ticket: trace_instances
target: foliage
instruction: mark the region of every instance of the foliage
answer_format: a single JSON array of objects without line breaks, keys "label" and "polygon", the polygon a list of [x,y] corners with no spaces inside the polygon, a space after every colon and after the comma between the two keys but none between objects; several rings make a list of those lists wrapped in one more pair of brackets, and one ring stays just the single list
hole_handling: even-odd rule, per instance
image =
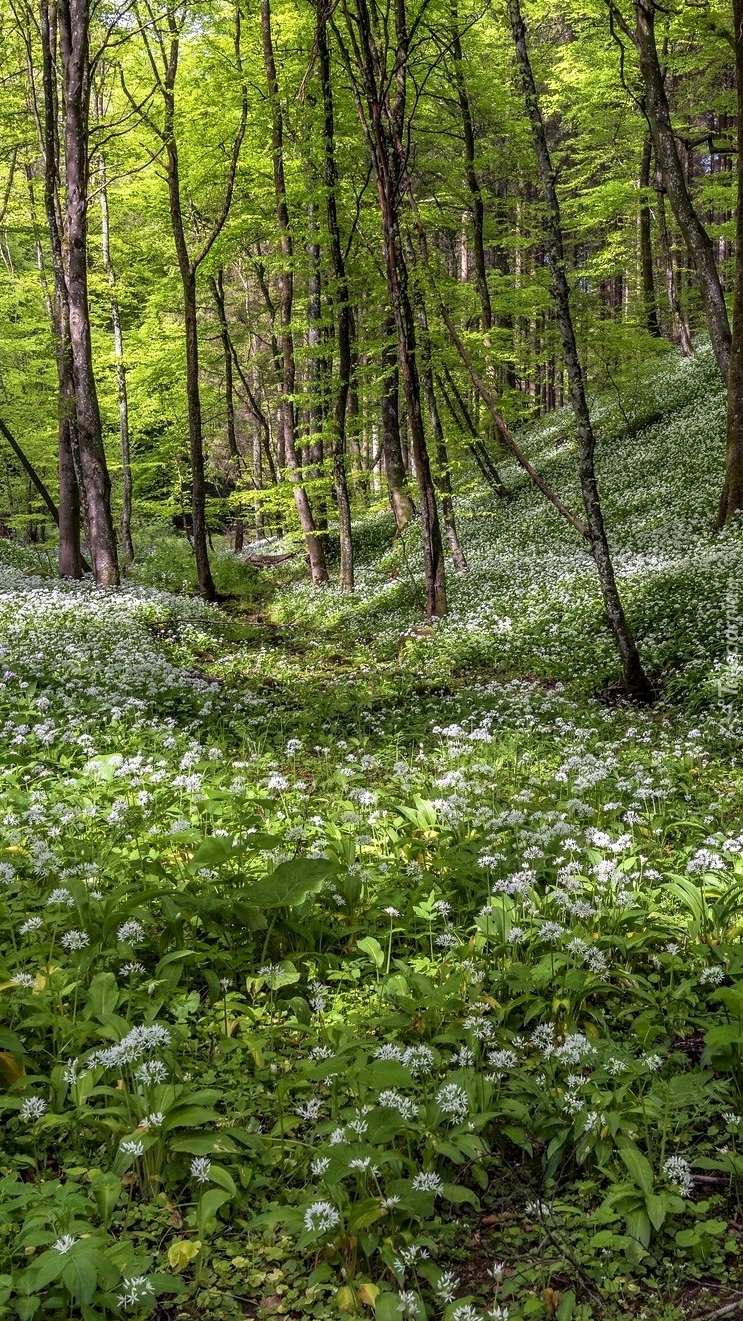
[{"label": "foliage", "polygon": [[[743,787],[729,750],[739,735],[737,696],[721,705],[715,685],[725,663],[727,603],[739,553],[735,529],[719,554],[706,533],[716,401],[704,350],[691,366],[671,359],[637,385],[633,417],[656,400],[664,416],[633,436],[613,404],[597,403],[619,561],[646,654],[666,681],[664,702],[652,715],[597,700],[608,666],[590,574],[527,488],[497,515],[479,490],[463,523],[471,565],[449,623],[424,633],[390,569],[403,563],[379,518],[356,530],[366,563],[354,602],[263,573],[264,628],[181,595],[181,541],[157,539],[140,572],[172,570],[176,593],[132,584],[114,594],[36,577],[34,555],[4,546],[1,577],[0,1060],[0,1317],[233,1316],[247,1309],[304,1317],[577,1318],[674,1314],[686,1288],[740,1283],[737,1213],[741,1180]],[[514,578],[517,548],[533,541],[538,519],[543,545]],[[670,500],[673,515],[651,561],[648,536]],[[573,459],[562,446],[550,476],[569,486]],[[531,437],[546,457],[559,418]],[[666,469],[675,455],[674,485],[652,479]]]}]

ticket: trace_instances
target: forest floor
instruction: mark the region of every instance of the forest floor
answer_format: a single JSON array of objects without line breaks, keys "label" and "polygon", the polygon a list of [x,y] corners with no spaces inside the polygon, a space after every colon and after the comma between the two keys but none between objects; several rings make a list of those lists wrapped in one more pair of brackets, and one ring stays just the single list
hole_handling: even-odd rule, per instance
[{"label": "forest floor", "polygon": [[[450,580],[452,615],[434,627],[420,626],[417,549],[394,542],[385,512],[356,528],[360,586],[353,599],[309,588],[300,566],[250,572],[223,551],[214,558],[219,585],[236,596],[224,609],[207,608],[180,588],[191,572],[183,542],[156,540],[120,593],[57,583],[41,551],[0,546],[0,1319],[155,1316],[173,1321],[333,1317],[678,1321],[731,1314],[743,1295],[743,794],[739,635],[743,630],[743,534],[709,532],[721,469],[724,405],[708,351],[688,363],[667,355],[616,397],[596,401],[600,473],[623,592],[659,701],[647,712],[622,703],[590,561],[572,533],[507,464],[507,504],[474,486],[459,502],[469,573]],[[530,431],[529,451],[563,497],[577,504],[574,448],[561,415]]]}]

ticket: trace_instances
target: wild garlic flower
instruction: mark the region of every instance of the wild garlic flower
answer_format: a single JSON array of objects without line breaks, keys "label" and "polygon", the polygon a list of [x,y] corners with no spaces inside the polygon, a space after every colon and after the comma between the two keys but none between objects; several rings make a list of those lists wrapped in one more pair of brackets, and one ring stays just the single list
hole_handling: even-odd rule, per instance
[{"label": "wild garlic flower", "polygon": [[193,1179],[197,1184],[204,1184],[208,1182],[210,1178],[211,1166],[211,1160],[207,1157],[200,1156],[192,1159],[190,1166],[190,1172]]},{"label": "wild garlic flower", "polygon": [[453,1271],[442,1272],[434,1288],[434,1292],[439,1300],[445,1304],[452,1303],[455,1299],[460,1285],[460,1281]]},{"label": "wild garlic flower", "polygon": [[62,1255],[64,1255],[71,1250],[74,1245],[78,1242],[78,1239],[71,1235],[65,1233],[52,1244],[52,1249]]},{"label": "wild garlic flower", "polygon": [[671,1156],[664,1161],[662,1169],[663,1176],[676,1190],[683,1197],[688,1197],[692,1190],[694,1181],[691,1172],[689,1164],[685,1159],[679,1156]]},{"label": "wild garlic flower", "polygon": [[437,1173],[421,1171],[413,1179],[412,1186],[415,1191],[426,1192],[432,1192],[435,1197],[441,1194],[443,1190],[443,1181]]},{"label": "wild garlic flower", "polygon": [[20,1109],[20,1116],[23,1121],[32,1123],[40,1119],[48,1107],[48,1103],[42,1097],[28,1097],[22,1103]]},{"label": "wild garlic flower", "polygon": [[462,1122],[469,1113],[469,1101],[466,1093],[462,1087],[455,1083],[448,1083],[441,1086],[436,1094],[436,1101],[443,1114],[447,1115],[453,1122]]},{"label": "wild garlic flower", "polygon": [[90,943],[90,936],[85,932],[78,929],[73,929],[62,936],[61,941],[61,945],[69,952],[79,951],[87,947]]},{"label": "wild garlic flower", "polygon": [[128,920],[121,925],[117,932],[117,942],[122,943],[135,944],[141,942],[144,938],[145,932],[142,923],[136,920]]},{"label": "wild garlic flower", "polygon": [[145,1275],[135,1277],[124,1277],[122,1281],[124,1292],[116,1298],[118,1306],[125,1310],[132,1308],[154,1297],[154,1287],[149,1279]]},{"label": "wild garlic flower", "polygon": [[309,1205],[303,1216],[305,1228],[308,1232],[325,1233],[337,1227],[340,1222],[340,1216],[337,1210],[327,1201],[321,1200]]},{"label": "wild garlic flower", "polygon": [[141,1158],[144,1154],[144,1145],[140,1140],[132,1139],[125,1139],[120,1144],[120,1151],[136,1158]]}]

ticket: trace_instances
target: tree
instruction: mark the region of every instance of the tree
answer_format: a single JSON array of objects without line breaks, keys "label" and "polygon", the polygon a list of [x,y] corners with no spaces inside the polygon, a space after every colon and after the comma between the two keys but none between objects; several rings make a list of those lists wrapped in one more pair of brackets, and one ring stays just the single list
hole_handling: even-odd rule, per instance
[{"label": "tree", "polygon": [[197,274],[225,226],[233,200],[239,158],[247,124],[248,108],[247,91],[243,75],[241,49],[241,16],[239,3],[235,4],[233,45],[234,67],[239,85],[239,119],[232,140],[221,199],[211,223],[205,223],[195,252],[191,251],[185,225],[176,112],[176,92],[182,37],[188,14],[186,9],[169,5],[164,18],[164,30],[145,0],[146,19],[138,12],[139,32],[163,110],[159,124],[143,103],[138,103],[124,82],[124,91],[131,106],[158,138],[164,150],[171,227],[182,288],[186,359],[186,386],[192,495],[191,500],[192,534],[199,590],[205,600],[215,600],[216,591],[209,563],[206,520],[206,486],[200,381],[197,297]]},{"label": "tree", "polygon": [[560,209],[551,157],[528,51],[525,25],[521,14],[520,0],[508,0],[514,45],[538,162],[545,204],[545,235],[552,279],[553,296],[570,388],[570,399],[575,419],[578,440],[580,484],[584,504],[589,545],[595,562],[607,620],[613,634],[621,660],[628,694],[634,700],[645,703],[652,700],[652,688],[644,672],[632,632],[626,618],[617,585],[604,522],[595,469],[595,438],[585,392],[583,372],[579,356],[570,305],[570,290],[567,276]]}]

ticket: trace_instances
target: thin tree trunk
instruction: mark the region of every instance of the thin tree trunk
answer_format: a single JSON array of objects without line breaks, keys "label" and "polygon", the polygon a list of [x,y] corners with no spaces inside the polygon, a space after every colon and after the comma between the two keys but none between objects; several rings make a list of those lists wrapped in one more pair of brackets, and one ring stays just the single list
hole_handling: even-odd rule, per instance
[{"label": "thin tree trunk", "polygon": [[596,567],[607,619],[621,659],[628,695],[634,700],[645,703],[653,700],[652,688],[644,672],[632,632],[625,616],[616,581],[604,523],[595,470],[595,439],[586,398],[570,306],[570,294],[566,270],[559,203],[545,129],[528,52],[525,27],[521,13],[519,0],[509,0],[509,9],[514,43],[542,184],[546,212],[544,222],[556,315],[561,337],[578,439],[580,485],[585,509],[589,543]]},{"label": "thin tree trunk", "polygon": [[725,301],[711,239],[700,219],[692,201],[674,134],[669,104],[655,38],[655,0],[635,0],[635,31],[627,30],[637,48],[645,92],[645,100],[655,153],[672,209],[692,259],[701,295],[714,354],[723,380],[727,382],[730,359],[731,334]]},{"label": "thin tree trunk", "polygon": [[[100,156],[100,194],[102,257],[109,287],[109,296],[114,345],[115,369],[117,386],[122,472],[121,540],[124,564],[131,564],[135,558],[131,530],[132,506],[132,479],[127,382],[120,311],[117,292],[117,278],[110,251],[110,230],[105,157]],[[100,101],[96,106],[97,118],[102,118]]]},{"label": "thin tree trunk", "polygon": [[284,172],[283,119],[272,39],[270,0],[261,0],[261,22],[264,64],[268,86],[272,129],[273,171],[276,213],[281,245],[282,267],[279,275],[280,295],[282,381],[281,425],[285,454],[300,523],[306,542],[313,582],[319,584],[328,581],[327,567],[321,539],[317,533],[310,503],[304,486],[296,449],[294,396],[296,375],[292,323],[293,294],[293,241],[291,233]]},{"label": "thin tree trunk", "polygon": [[652,243],[651,212],[648,196],[651,178],[652,140],[650,135],[646,133],[643,143],[639,181],[640,197],[639,220],[640,258],[644,316],[647,330],[653,337],[660,338],[661,334],[655,289]]},{"label": "thin tree trunk", "polygon": [[444,556],[436,499],[422,417],[420,383],[416,360],[416,332],[409,285],[409,272],[402,248],[398,210],[401,197],[410,187],[405,146],[406,116],[406,86],[409,37],[406,23],[405,0],[394,0],[394,74],[391,86],[386,75],[388,52],[376,43],[383,26],[374,23],[366,0],[358,0],[353,33],[359,59],[357,90],[363,90],[365,108],[357,98],[357,106],[372,152],[381,217],[386,277],[397,335],[399,360],[419,496],[427,617],[441,617],[447,613]]},{"label": "thin tree trunk", "polygon": [[87,280],[87,220],[89,161],[89,111],[90,89],[89,47],[89,0],[58,0],[59,45],[63,83],[66,201],[65,223],[66,277],[69,311],[70,336],[77,423],[77,438],[89,526],[90,550],[95,580],[101,586],[118,586],[119,572],[116,541],[111,511],[111,485],[104,448],[96,383],[93,368]]},{"label": "thin tree trunk", "polygon": [[660,258],[666,289],[666,298],[670,320],[670,337],[673,343],[680,347],[685,357],[692,357],[693,349],[690,327],[679,300],[674,268],[673,255],[666,217],[665,198],[662,176],[658,171],[656,182],[656,190],[658,213],[658,233]]},{"label": "thin tree trunk", "polygon": [[720,529],[736,512],[743,508],[743,172],[743,0],[733,0],[734,42],[737,82],[737,137],[738,185],[735,254],[735,279],[733,313],[732,346],[728,381],[726,466],[716,525]]},{"label": "thin tree trunk", "polygon": [[53,520],[58,527],[60,522],[59,510],[43,480],[4,421],[0,418],[0,432],[7,442],[27,476],[40,495]]},{"label": "thin tree trunk", "polygon": [[354,590],[354,566],[350,501],[345,459],[347,410],[352,368],[349,292],[337,210],[334,129],[334,111],[330,57],[327,35],[327,12],[324,0],[317,0],[317,44],[323,99],[323,135],[325,166],[326,212],[334,284],[332,295],[335,310],[338,363],[337,377],[334,383],[332,454],[333,476],[338,515],[340,555],[340,585],[343,592]]},{"label": "thin tree trunk", "polygon": [[80,492],[74,459],[77,427],[69,329],[69,305],[62,244],[62,220],[59,189],[59,157],[58,110],[56,76],[57,58],[56,10],[50,11],[48,0],[41,0],[39,13],[42,57],[42,78],[44,101],[42,142],[44,157],[44,204],[51,249],[54,280],[53,326],[58,383],[59,541],[58,562],[60,577],[78,580],[82,575],[80,515]]},{"label": "thin tree trunk", "polygon": [[419,328],[419,344],[421,363],[421,376],[429,419],[430,432],[435,442],[437,463],[436,484],[440,494],[445,533],[456,573],[464,573],[467,568],[467,561],[459,539],[455,517],[449,459],[434,386],[430,337],[425,300],[421,291],[416,291],[415,299]]},{"label": "thin tree trunk", "polygon": [[407,488],[407,479],[400,438],[399,393],[399,372],[395,326],[392,318],[388,315],[383,326],[384,343],[381,358],[383,372],[381,401],[382,443],[384,463],[390,502],[398,531],[402,532],[415,516],[415,509]]},{"label": "thin tree trunk", "polygon": [[[234,398],[233,365],[233,353],[226,314],[223,271],[220,267],[216,275],[209,276],[209,282],[216,308],[222,349],[225,378],[225,401],[228,453],[235,470],[235,476],[239,476],[240,466],[240,455],[237,443]],[[233,548],[236,554],[242,551],[244,543],[244,526],[242,513],[238,512],[235,520]]]}]

